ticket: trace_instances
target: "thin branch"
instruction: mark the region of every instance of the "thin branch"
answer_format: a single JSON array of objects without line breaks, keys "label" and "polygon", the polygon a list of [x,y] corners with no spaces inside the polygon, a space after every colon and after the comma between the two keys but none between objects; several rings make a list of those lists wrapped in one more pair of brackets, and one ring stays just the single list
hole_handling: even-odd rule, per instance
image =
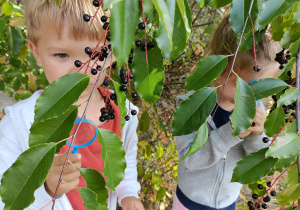
[{"label": "thin branch", "polygon": [[192,28],[195,22],[198,18],[204,7],[200,8],[196,16],[192,22]]},{"label": "thin branch", "polygon": [[[296,87],[298,90],[299,93],[299,81],[300,61],[300,44],[298,48],[298,53],[296,59]],[[299,95],[296,102],[296,116],[297,132],[299,140],[300,140],[300,128],[299,105],[300,100],[299,99]],[[298,151],[298,156],[297,160],[298,168],[298,183],[300,183],[300,151]],[[298,200],[298,206],[300,203],[300,197]]]},{"label": "thin branch", "polygon": [[214,24],[214,22],[212,21],[209,22],[195,25],[192,25],[193,28],[198,27],[209,25]]},{"label": "thin branch", "polygon": [[105,61],[103,66],[102,67],[101,71],[99,74],[92,91],[89,97],[89,99],[86,106],[84,111],[77,128],[76,129],[72,139],[71,144],[68,151],[64,164],[62,169],[58,183],[56,189],[55,193],[53,197],[53,201],[52,210],[54,210],[54,206],[55,204],[56,198],[61,181],[62,182],[64,170],[65,170],[65,167],[68,161],[69,157],[71,153],[72,146],[78,131],[83,120],[83,119],[86,115],[87,110],[91,101],[93,95],[95,91],[98,86],[98,83],[102,75],[105,70],[105,67],[109,59],[108,59],[112,53],[112,49],[108,54],[108,55]]}]

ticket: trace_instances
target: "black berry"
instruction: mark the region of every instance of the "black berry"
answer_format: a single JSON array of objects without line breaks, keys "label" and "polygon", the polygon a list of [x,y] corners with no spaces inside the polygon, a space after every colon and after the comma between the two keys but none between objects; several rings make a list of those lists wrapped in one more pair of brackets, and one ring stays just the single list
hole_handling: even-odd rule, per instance
[{"label": "black berry", "polygon": [[287,110],[286,108],[284,111],[285,114],[288,114],[289,112],[288,108]]},{"label": "black berry", "polygon": [[264,142],[262,143],[268,143],[269,141],[268,137],[263,137],[262,141]]},{"label": "black berry", "polygon": [[138,25],[139,29],[141,29],[141,30],[145,29],[145,23],[144,22],[140,22]]},{"label": "black berry", "polygon": [[258,195],[256,194],[252,194],[252,198],[255,199],[259,198],[258,197]]},{"label": "black berry", "polygon": [[126,78],[126,74],[121,74],[118,76],[122,79]]},{"label": "black berry", "polygon": [[78,60],[77,59],[74,63],[76,67],[79,67],[77,68],[81,67],[82,63],[82,62]]},{"label": "black berry", "polygon": [[137,40],[135,43],[136,46],[139,47],[143,44],[142,43],[140,40]]},{"label": "black berry", "polygon": [[111,94],[110,99],[112,100],[116,100],[116,98],[117,98],[115,94]]},{"label": "black berry", "polygon": [[258,189],[263,189],[264,188],[262,184],[259,184],[257,185]]},{"label": "black berry", "polygon": [[93,4],[95,7],[99,7],[100,5],[99,1],[98,0],[94,0],[93,3]]},{"label": "black berry", "polygon": [[102,22],[106,22],[107,20],[107,16],[102,16],[101,19]]},{"label": "black berry", "polygon": [[110,24],[107,22],[106,21],[103,25],[103,29],[106,30],[109,26]]},{"label": "black berry", "polygon": [[279,69],[282,69],[280,70],[284,69],[284,66],[283,65],[280,65]]},{"label": "black berry", "polygon": [[250,207],[254,206],[253,205],[253,202],[252,201],[248,201],[247,205]]},{"label": "black berry", "polygon": [[131,48],[131,52],[133,55],[134,51],[134,48]]},{"label": "black berry", "polygon": [[100,122],[104,122],[105,121],[105,117],[101,116],[99,119]]},{"label": "black berry", "polygon": [[99,65],[95,68],[99,71],[100,71],[102,67]]},{"label": "black berry", "polygon": [[270,195],[272,196],[276,196],[276,192],[275,191],[271,191]]},{"label": "black berry", "polygon": [[135,75],[131,74],[129,75],[130,79],[133,79],[135,77],[133,76]]},{"label": "black berry", "polygon": [[132,110],[131,113],[132,115],[136,115],[137,113],[137,111],[136,110]]},{"label": "black berry", "polygon": [[89,22],[90,20],[90,16],[88,14],[84,14],[83,18],[85,22]]},{"label": "black berry", "polygon": [[109,80],[104,80],[103,85],[105,86],[109,86],[110,84]]},{"label": "black berry", "polygon": [[100,50],[104,53],[106,53],[108,49],[106,48],[108,47],[104,47]]},{"label": "black berry", "polygon": [[109,114],[113,114],[114,113],[114,109],[110,109],[109,112]]},{"label": "black berry", "polygon": [[121,91],[127,91],[127,87],[125,85],[121,85],[120,88]]},{"label": "black berry", "polygon": [[272,199],[268,196],[267,196],[263,198],[263,201],[266,202],[270,202],[271,200]]},{"label": "black berry", "polygon": [[269,181],[265,184],[269,187],[271,187],[271,181]]},{"label": "black berry", "polygon": [[154,47],[155,46],[154,42],[150,42],[147,44],[147,48],[149,48],[149,49]]},{"label": "black berry", "polygon": [[95,69],[92,69],[91,72],[92,75],[95,75],[99,72]]},{"label": "black berry", "polygon": [[121,69],[120,70],[120,74],[126,74],[126,70],[123,68]]},{"label": "black berry", "polygon": [[93,54],[92,53],[92,49],[88,47],[85,48],[85,53],[89,55]]},{"label": "black berry", "polygon": [[137,98],[138,96],[139,95],[135,92],[131,94],[132,98]]},{"label": "black berry", "polygon": [[106,38],[107,41],[110,41],[111,40],[111,36],[109,35],[107,35]]},{"label": "black berry", "polygon": [[145,51],[146,50],[146,46],[144,44],[142,47],[142,51]]},{"label": "black berry", "polygon": [[102,115],[103,117],[107,117],[108,116],[108,112],[103,112]]},{"label": "black berry", "polygon": [[264,203],[263,202],[262,207],[263,209],[267,209],[267,205]]},{"label": "black berry", "polygon": [[276,95],[272,95],[272,99],[274,100],[275,103],[277,100],[277,99]]},{"label": "black berry", "polygon": [[125,84],[129,83],[128,82],[128,81],[125,77],[123,80],[122,78],[122,83]]},{"label": "black berry", "polygon": [[125,117],[126,122],[127,121],[131,120],[130,119],[130,118],[127,114]]}]

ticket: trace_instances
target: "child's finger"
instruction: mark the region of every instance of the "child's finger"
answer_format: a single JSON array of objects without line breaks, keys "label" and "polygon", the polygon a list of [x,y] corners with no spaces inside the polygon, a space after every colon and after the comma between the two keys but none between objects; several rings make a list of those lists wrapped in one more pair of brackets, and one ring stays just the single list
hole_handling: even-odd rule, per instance
[{"label": "child's finger", "polygon": [[80,173],[78,170],[71,173],[65,174],[64,174],[63,178],[64,182],[65,182],[69,183],[74,181],[79,178],[80,174]]},{"label": "child's finger", "polygon": [[[67,151],[62,154],[56,155],[54,158],[53,165],[63,165],[67,156]],[[73,162],[80,161],[81,159],[81,154],[77,153],[78,154],[72,154],[69,156],[69,160],[73,163]]]}]

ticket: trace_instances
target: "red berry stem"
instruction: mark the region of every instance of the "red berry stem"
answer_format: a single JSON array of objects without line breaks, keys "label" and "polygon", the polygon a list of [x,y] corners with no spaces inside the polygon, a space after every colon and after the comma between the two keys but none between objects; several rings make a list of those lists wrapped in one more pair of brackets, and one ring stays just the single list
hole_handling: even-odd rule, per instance
[{"label": "red berry stem", "polygon": [[100,5],[101,6],[97,7],[97,9],[95,13],[92,17],[90,24],[91,27],[92,23],[96,16],[99,11],[99,8],[100,10],[102,3],[103,5],[103,1],[99,1]]},{"label": "red berry stem", "polygon": [[[127,75],[128,85],[129,92],[128,90],[129,94],[128,93],[129,97],[128,95],[129,98],[129,102],[130,100],[131,94],[130,95],[131,90],[130,83],[130,71],[129,73],[128,61],[126,64]],[[130,106],[130,102],[129,103],[129,107],[128,114],[129,114],[131,110]]]},{"label": "red berry stem", "polygon": [[[144,30],[145,42],[145,46],[146,60],[146,65],[148,68],[148,63],[147,48],[147,43],[146,30],[146,26]],[[143,21],[145,24],[145,17],[143,5],[143,0],[141,0],[142,6]]]},{"label": "red berry stem", "polygon": [[249,17],[251,24],[252,30],[253,44],[254,58],[255,64],[255,71],[257,71],[256,68],[259,66],[257,62],[256,54],[256,50],[255,45],[256,45],[255,40],[254,29],[253,22],[250,14]]}]

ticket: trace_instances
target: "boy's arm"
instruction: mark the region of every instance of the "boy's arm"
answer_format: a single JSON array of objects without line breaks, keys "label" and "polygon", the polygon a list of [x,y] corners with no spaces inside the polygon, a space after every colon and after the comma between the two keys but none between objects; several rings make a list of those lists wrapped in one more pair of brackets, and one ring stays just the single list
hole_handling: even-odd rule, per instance
[{"label": "boy's arm", "polygon": [[[138,124],[138,120],[136,114],[135,116],[131,116],[129,121],[127,121],[122,131],[122,137],[123,145],[125,152],[125,158],[127,166],[126,167],[125,171],[125,175],[123,179],[120,184],[116,187],[116,191],[118,198],[118,200],[119,204],[123,204],[122,199],[126,197],[132,197],[132,196],[138,199],[138,193],[141,187],[140,186],[139,182],[137,180],[137,145],[138,139],[136,131]],[[134,106],[131,103],[131,108],[137,110],[138,112],[138,108]]]},{"label": "boy's arm", "polygon": [[[222,126],[217,129],[210,131],[207,142],[202,148],[195,153],[191,155],[181,162],[184,167],[192,169],[204,169],[209,167],[215,164],[223,158],[232,147],[243,141],[243,140],[236,136],[233,136],[232,133],[233,131],[229,121]],[[178,157],[179,158],[183,157],[188,151],[196,135],[196,132],[191,134],[183,136],[178,136],[176,137]]]}]

